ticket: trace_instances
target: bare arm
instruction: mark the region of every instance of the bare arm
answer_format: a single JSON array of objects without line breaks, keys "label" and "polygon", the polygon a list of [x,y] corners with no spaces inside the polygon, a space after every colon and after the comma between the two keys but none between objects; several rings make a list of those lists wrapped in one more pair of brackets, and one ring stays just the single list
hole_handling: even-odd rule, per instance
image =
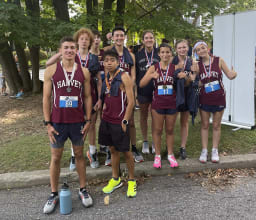
[{"label": "bare arm", "polygon": [[[86,118],[87,120],[91,120],[92,102],[91,92],[90,79],[90,74],[87,68],[82,68],[85,79],[84,84],[84,101],[86,112]],[[85,138],[88,132],[90,125],[90,121],[87,121],[87,122],[84,127],[82,131],[82,134],[84,134],[84,138]]]},{"label": "bare arm", "polygon": [[156,79],[160,76],[159,75],[156,71],[154,66],[151,66],[148,70],[144,76],[141,80],[139,84],[139,85],[141,88],[146,86],[150,81],[152,78]]},{"label": "bare arm", "polygon": [[133,60],[134,65],[131,67],[131,78],[133,82],[134,86],[135,85],[136,79],[136,68],[135,57],[133,53],[130,53],[131,56]]},{"label": "bare arm", "polygon": [[96,111],[101,108],[101,100],[100,98],[102,85],[102,81],[101,76],[99,71],[96,76],[98,80],[97,85],[98,99],[98,100],[94,107],[94,111],[95,109]]},{"label": "bare arm", "polygon": [[233,66],[232,66],[231,70],[230,70],[225,62],[221,57],[219,61],[219,66],[222,71],[223,69],[223,71],[227,77],[231,80],[235,78],[237,75],[238,74],[234,71]]},{"label": "bare arm", "polygon": [[46,66],[47,67],[61,60],[61,53],[59,52],[54,55],[48,60],[47,59]]},{"label": "bare arm", "polygon": [[[52,87],[52,83],[51,79],[54,74],[56,70],[56,65],[52,65],[52,66],[47,67],[44,74],[43,94],[43,112],[45,121],[50,121],[51,111],[51,101]],[[47,131],[49,139],[52,144],[56,142],[54,135],[55,134],[59,135],[58,134],[58,133],[53,127],[51,124],[48,124],[47,127]]]},{"label": "bare arm", "polygon": [[[134,97],[133,88],[133,84],[132,80],[128,74],[122,74],[122,77],[121,77],[127,97],[128,104],[127,105],[125,114],[123,119],[127,120],[127,122],[130,118],[135,104]],[[124,131],[126,131],[126,125],[125,125],[122,123],[121,125]]]}]

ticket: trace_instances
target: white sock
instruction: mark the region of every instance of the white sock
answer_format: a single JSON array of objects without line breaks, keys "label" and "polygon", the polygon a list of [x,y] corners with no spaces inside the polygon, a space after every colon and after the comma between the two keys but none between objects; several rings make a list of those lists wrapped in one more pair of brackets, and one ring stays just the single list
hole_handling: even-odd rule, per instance
[{"label": "white sock", "polygon": [[161,160],[161,155],[155,155],[155,157],[159,157]]},{"label": "white sock", "polygon": [[72,146],[71,147],[71,156],[74,157],[75,157],[74,152]]},{"label": "white sock", "polygon": [[89,145],[89,148],[90,154],[95,154],[96,152],[96,146],[92,145]]},{"label": "white sock", "polygon": [[175,156],[172,154],[169,155],[168,153],[168,159],[171,159],[172,156]]}]

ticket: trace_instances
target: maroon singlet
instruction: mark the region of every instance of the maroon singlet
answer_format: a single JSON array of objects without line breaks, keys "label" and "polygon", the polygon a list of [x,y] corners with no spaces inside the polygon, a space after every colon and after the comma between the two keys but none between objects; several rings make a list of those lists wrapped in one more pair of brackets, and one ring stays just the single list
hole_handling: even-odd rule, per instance
[{"label": "maroon singlet", "polygon": [[[53,99],[51,117],[51,121],[55,123],[73,123],[84,122],[84,114],[83,103],[84,97],[83,88],[85,79],[84,76],[83,72],[80,65],[77,65],[77,69],[75,72],[74,77],[70,86],[66,86],[66,79],[61,65],[60,62],[57,62],[57,66],[55,74],[52,76],[53,94]],[[60,96],[77,96],[78,98],[78,107],[76,108],[60,108]],[[67,92],[67,87],[70,87],[72,91],[71,92]],[[72,75],[69,73],[68,71],[68,75]]]},{"label": "maroon singlet", "polygon": [[[219,67],[219,57],[212,57],[214,58],[213,62],[211,66],[211,70],[210,77],[205,73],[204,66],[201,60],[199,62],[199,78],[203,85],[201,88],[200,93],[200,98],[199,100],[200,104],[207,105],[209,105],[226,106],[224,86],[222,80],[223,77],[222,72]],[[208,93],[205,92],[205,88],[204,85],[208,83],[214,81],[218,81],[220,85],[220,89],[216,91]],[[206,66],[206,72],[209,72],[209,66]]]},{"label": "maroon singlet", "polygon": [[[173,93],[172,95],[158,95],[158,86],[163,85],[164,85],[164,79],[163,78],[161,74],[161,71],[159,66],[159,62],[154,64],[155,70],[159,73],[159,77],[158,79],[154,79],[154,87],[152,105],[152,109],[176,109],[176,93],[174,89],[173,87]],[[169,69],[167,75],[166,83],[165,85],[171,85],[173,86],[174,82],[173,75],[174,77],[175,65],[173,64],[169,64]],[[166,70],[162,70],[162,72],[166,73]]]}]

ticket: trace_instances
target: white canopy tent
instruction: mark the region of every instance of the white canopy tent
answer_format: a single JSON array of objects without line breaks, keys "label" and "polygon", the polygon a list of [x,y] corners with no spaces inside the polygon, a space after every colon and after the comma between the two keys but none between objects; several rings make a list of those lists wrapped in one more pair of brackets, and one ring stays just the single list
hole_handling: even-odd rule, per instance
[{"label": "white canopy tent", "polygon": [[248,11],[239,13],[217,16],[214,19],[213,44],[213,49],[214,55],[222,57],[230,68],[232,65],[238,74],[235,80],[230,81],[225,75],[223,80],[226,91],[226,107],[223,118],[222,123],[237,127],[252,129],[255,125],[255,109],[254,96],[255,66],[256,29],[256,11]]}]

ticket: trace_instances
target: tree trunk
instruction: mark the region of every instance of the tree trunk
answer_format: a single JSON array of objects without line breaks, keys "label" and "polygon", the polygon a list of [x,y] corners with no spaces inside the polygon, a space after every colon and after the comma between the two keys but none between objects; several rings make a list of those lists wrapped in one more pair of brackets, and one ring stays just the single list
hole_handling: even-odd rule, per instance
[{"label": "tree trunk", "polygon": [[117,0],[117,5],[116,12],[117,14],[115,20],[115,26],[124,26],[124,16],[125,4],[125,0]]},{"label": "tree trunk", "polygon": [[68,0],[52,0],[53,5],[55,13],[56,18],[60,20],[69,22],[70,21],[68,9]]},{"label": "tree trunk", "polygon": [[87,16],[87,25],[94,30],[98,30],[98,0],[86,0]]},{"label": "tree trunk", "polygon": [[111,14],[113,0],[104,0],[103,12],[102,25],[102,34],[103,46],[107,46],[108,45],[107,42],[106,34],[110,31],[112,25]]},{"label": "tree trunk", "polygon": [[3,42],[0,42],[0,60],[6,79],[8,85],[10,89],[11,94],[16,94],[23,86],[22,87],[22,82],[17,69],[16,64],[14,60],[12,52],[10,47],[7,41]]},{"label": "tree trunk", "polygon": [[[38,93],[40,92],[42,87],[40,82],[39,79],[39,61],[40,45],[38,44],[34,44],[30,46],[29,47],[30,52],[32,67],[32,75],[33,89],[33,93]],[[31,16],[31,17],[33,24],[33,33],[40,39],[39,25],[40,11],[39,4],[39,0],[25,0],[26,5],[26,9],[29,16]]]},{"label": "tree trunk", "polygon": [[93,0],[93,13],[94,17],[93,28],[96,30],[98,30],[98,0]]},{"label": "tree trunk", "polygon": [[15,47],[18,58],[18,60],[20,67],[20,74],[22,79],[23,85],[24,92],[25,91],[31,91],[32,89],[32,83],[29,71],[28,70],[28,64],[26,56],[24,49],[24,47],[22,47],[22,45],[17,42],[15,42]]}]

